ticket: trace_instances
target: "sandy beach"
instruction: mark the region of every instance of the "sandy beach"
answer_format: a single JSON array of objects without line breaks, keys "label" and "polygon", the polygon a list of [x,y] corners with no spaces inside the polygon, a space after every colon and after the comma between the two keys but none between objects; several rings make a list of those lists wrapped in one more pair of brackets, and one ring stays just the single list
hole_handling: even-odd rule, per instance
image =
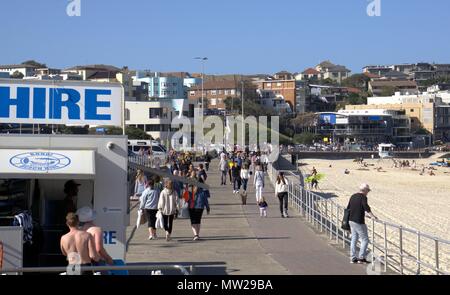
[{"label": "sandy beach", "polygon": [[[417,172],[409,168],[393,168],[393,160],[387,159],[380,161],[376,159],[366,159],[367,167],[363,167],[352,160],[335,160],[301,159],[300,168],[304,174],[310,174],[313,166],[321,173],[325,174],[325,178],[320,181],[317,192],[322,195],[333,198],[339,205],[346,206],[351,195],[356,192],[361,183],[368,183],[372,190],[369,195],[369,203],[375,215],[382,220],[433,235],[443,239],[450,240],[450,168],[438,167],[434,170],[435,176],[430,176],[427,169],[425,175],[420,175],[422,164],[428,167],[430,163],[436,161],[435,157],[430,159],[417,159]],[[406,238],[411,241],[410,251],[414,253],[415,245],[414,236]],[[448,246],[441,255],[449,257]],[[377,171],[377,167],[382,167],[382,171]],[[345,169],[349,170],[349,174],[344,173]]]}]

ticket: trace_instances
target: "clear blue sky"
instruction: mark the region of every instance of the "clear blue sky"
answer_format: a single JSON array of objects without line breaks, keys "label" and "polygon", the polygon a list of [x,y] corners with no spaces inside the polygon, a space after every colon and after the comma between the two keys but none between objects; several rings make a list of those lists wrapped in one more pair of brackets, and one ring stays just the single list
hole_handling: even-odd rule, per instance
[{"label": "clear blue sky", "polygon": [[271,73],[285,69],[292,72],[301,71],[326,59],[348,66],[353,72],[360,72],[363,65],[415,62],[421,61],[450,63],[450,0],[382,0],[381,17],[368,17],[365,10],[370,0],[222,0],[81,0],[81,17],[68,17],[66,13],[67,0],[2,0],[0,6],[0,64],[16,63],[29,59],[35,59],[53,67],[66,67],[79,64],[105,63],[121,67],[126,65],[133,69],[149,69],[157,71],[181,71],[198,72],[202,69],[198,61],[192,59],[196,56],[209,56],[206,68],[206,73]]}]

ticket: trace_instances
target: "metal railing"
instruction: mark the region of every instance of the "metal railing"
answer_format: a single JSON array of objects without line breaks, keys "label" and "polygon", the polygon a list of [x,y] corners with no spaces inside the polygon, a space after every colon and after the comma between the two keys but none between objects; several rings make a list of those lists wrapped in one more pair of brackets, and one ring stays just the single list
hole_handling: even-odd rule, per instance
[{"label": "metal railing", "polygon": [[[370,238],[369,249],[373,257],[372,266],[376,259],[383,264],[383,272],[391,270],[401,274],[423,274],[450,275],[450,241],[439,238],[432,235],[381,220],[369,219],[368,229]],[[330,240],[335,240],[336,244],[342,243],[344,249],[350,245],[351,239],[349,232],[341,229],[341,220],[344,214],[344,207],[338,204],[333,200],[319,195],[306,189],[299,184],[295,184],[291,181],[289,187],[288,198],[290,207],[295,209],[320,232],[328,235]],[[274,185],[277,175],[283,170],[278,170],[269,164],[268,175]],[[282,171],[291,175],[290,180],[294,175],[299,180],[300,176],[294,174],[290,171]]]},{"label": "metal railing", "polygon": [[[190,275],[194,274],[195,270],[194,266],[189,266],[189,272],[186,266],[178,265],[121,265],[113,266],[107,265],[105,266],[80,266],[79,269],[80,272],[87,271],[99,272],[103,271],[138,270],[148,271],[157,270],[161,271],[164,270],[172,270],[179,271],[183,275]],[[40,273],[59,273],[66,272],[69,268],[66,266],[60,266],[58,267],[36,267],[18,268],[0,269],[0,274],[7,274]]]}]

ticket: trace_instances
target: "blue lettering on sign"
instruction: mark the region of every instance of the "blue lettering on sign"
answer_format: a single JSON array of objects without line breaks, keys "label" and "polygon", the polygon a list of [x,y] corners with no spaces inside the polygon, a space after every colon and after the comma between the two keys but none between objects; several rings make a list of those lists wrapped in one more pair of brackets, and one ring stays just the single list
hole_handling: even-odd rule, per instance
[{"label": "blue lettering on sign", "polygon": [[[80,100],[80,96],[79,92],[73,89],[55,88],[57,89],[50,89],[50,110],[49,119],[61,119],[62,106],[68,108],[68,115],[69,119],[80,119],[80,109],[78,103]],[[62,97],[64,93],[67,97],[67,100],[63,101]]]},{"label": "blue lettering on sign", "polygon": [[85,101],[86,105],[85,114],[85,119],[92,120],[109,120],[111,119],[111,115],[107,114],[101,114],[101,115],[97,113],[97,108],[102,107],[110,107],[110,102],[108,101],[97,101],[97,95],[111,95],[111,91],[109,90],[98,90],[92,89],[90,90],[86,90]]},{"label": "blue lettering on sign", "polygon": [[23,87],[17,87],[17,97],[18,98],[14,99],[10,97],[10,87],[0,87],[0,117],[7,118],[9,117],[9,111],[11,106],[14,105],[17,107],[17,118],[29,118],[29,99],[30,89]]},{"label": "blue lettering on sign", "polygon": [[117,232],[115,231],[104,231],[103,235],[104,243],[105,244],[115,245],[116,243],[117,238],[116,236]]},{"label": "blue lettering on sign", "polygon": [[[70,88],[48,88],[48,93],[46,88],[32,87],[16,87],[16,97],[11,97],[11,87],[7,86],[0,86],[0,118],[11,118],[11,108],[16,106],[16,118],[23,119],[62,119],[62,109],[66,108],[69,120],[81,120],[81,113],[83,113],[86,120],[91,120],[106,121],[111,120],[111,114],[98,114],[98,108],[111,108],[111,101],[98,101],[98,96],[104,95],[109,96],[113,93],[108,89],[84,89],[84,106],[81,100],[81,94],[78,90]],[[33,98],[30,97],[31,89],[33,90]],[[30,106],[32,106],[32,111],[30,114]]]},{"label": "blue lettering on sign", "polygon": [[30,152],[16,155],[10,159],[10,164],[20,169],[34,171],[43,171],[56,170],[64,168],[70,165],[71,161],[68,157],[61,154],[49,152]]}]

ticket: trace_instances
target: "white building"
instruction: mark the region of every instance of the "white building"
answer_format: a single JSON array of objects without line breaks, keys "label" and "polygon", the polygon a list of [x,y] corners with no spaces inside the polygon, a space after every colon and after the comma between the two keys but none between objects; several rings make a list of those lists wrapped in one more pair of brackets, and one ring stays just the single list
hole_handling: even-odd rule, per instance
[{"label": "white building", "polygon": [[11,76],[16,72],[20,73],[25,77],[27,77],[34,76],[37,68],[39,68],[37,66],[26,64],[20,64],[18,65],[1,65],[0,68],[0,72],[7,73]]},{"label": "white building", "polygon": [[282,95],[276,95],[273,90],[260,89],[256,89],[257,93],[259,97],[259,104],[263,106],[264,107],[273,109],[278,113],[288,113],[292,112],[291,108]]},{"label": "white building", "polygon": [[176,130],[171,127],[172,120],[179,115],[179,111],[176,109],[181,109],[184,116],[191,118],[193,117],[193,104],[189,105],[187,100],[178,100],[168,100],[146,101],[125,101],[125,124],[128,126],[132,126],[141,129],[154,138],[155,140],[159,140],[167,146],[172,136]]}]

